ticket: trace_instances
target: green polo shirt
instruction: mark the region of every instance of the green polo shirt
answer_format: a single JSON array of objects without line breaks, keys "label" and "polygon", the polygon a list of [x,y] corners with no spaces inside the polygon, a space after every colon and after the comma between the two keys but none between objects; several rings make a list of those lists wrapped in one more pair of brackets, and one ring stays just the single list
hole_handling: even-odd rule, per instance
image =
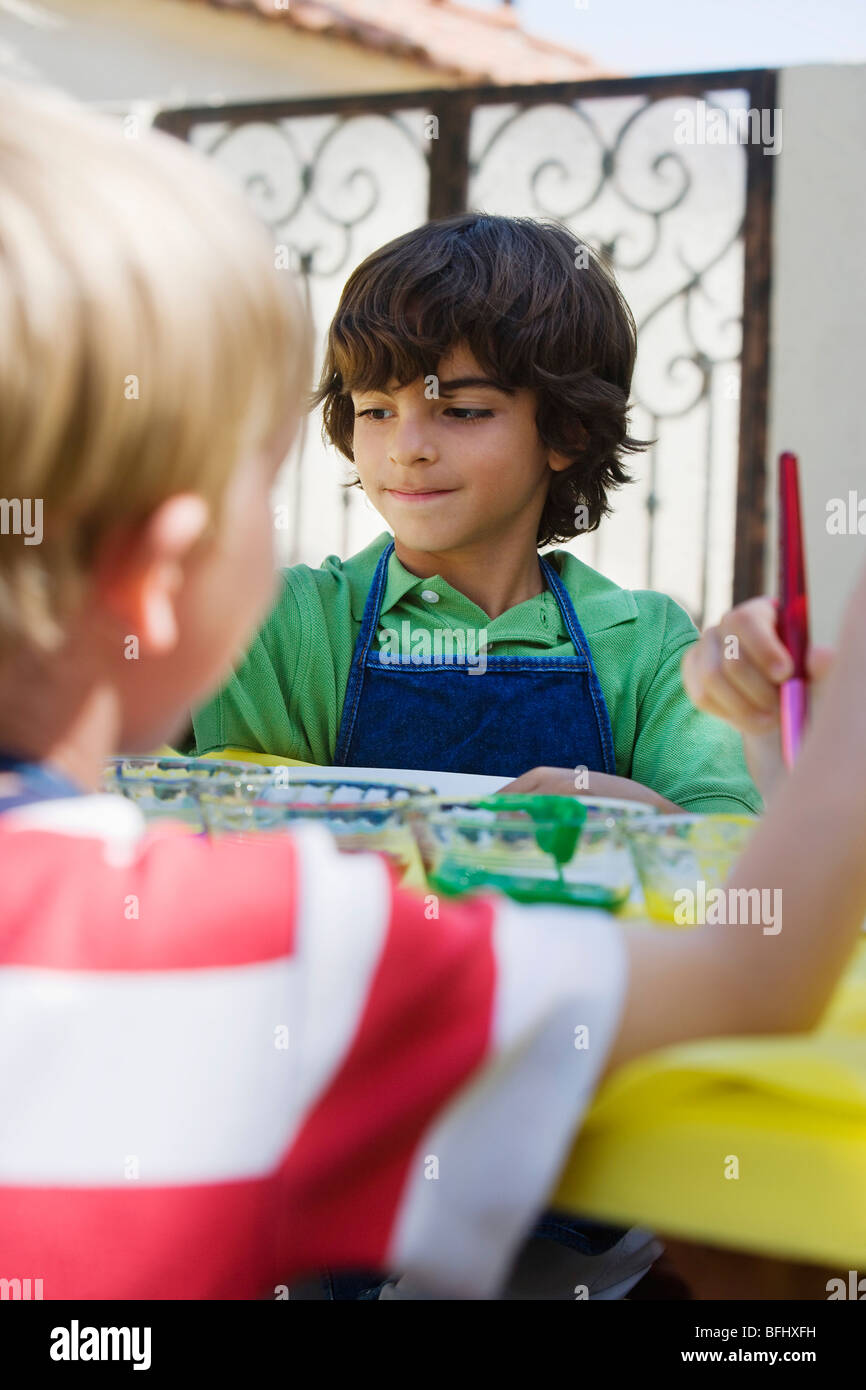
[{"label": "green polo shirt", "polygon": [[[680,679],[681,656],[699,634],[687,614],[671,599],[657,592],[624,590],[564,550],[548,554],[569,593],[590,647],[612,726],[617,774],[643,783],[686,809],[696,811],[759,812],[763,804],[746,768],[739,735],[724,723],[693,708]],[[332,765],[352,657],[376,563],[391,536],[384,534],[346,562],[331,555],[318,570],[301,565],[283,571],[279,598],[242,662],[221,691],[193,719],[198,754],[234,748]],[[379,647],[388,644],[389,658],[425,630],[434,642],[437,628],[486,631],[488,655],[574,655],[554,596],[548,591],[519,604],[494,619],[439,577],[419,579],[391,555],[379,626]]]}]

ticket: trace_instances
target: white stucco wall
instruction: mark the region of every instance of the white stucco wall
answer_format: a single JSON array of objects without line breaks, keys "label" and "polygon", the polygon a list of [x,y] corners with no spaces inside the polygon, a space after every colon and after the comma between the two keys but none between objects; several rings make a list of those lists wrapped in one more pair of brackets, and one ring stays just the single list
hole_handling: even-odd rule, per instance
[{"label": "white stucco wall", "polygon": [[[792,449],[800,455],[813,638],[821,643],[834,641],[845,598],[859,567],[866,561],[866,384],[864,380],[864,326],[866,322],[866,278],[864,238],[866,223],[866,65],[786,68],[780,75],[779,104],[783,112],[783,147],[777,161],[774,207],[774,249],[771,330],[771,373],[768,498],[770,509],[767,582],[771,592],[775,585],[775,460],[781,449]],[[850,490],[864,503],[863,534],[827,534],[827,504],[833,497],[847,499]]]}]

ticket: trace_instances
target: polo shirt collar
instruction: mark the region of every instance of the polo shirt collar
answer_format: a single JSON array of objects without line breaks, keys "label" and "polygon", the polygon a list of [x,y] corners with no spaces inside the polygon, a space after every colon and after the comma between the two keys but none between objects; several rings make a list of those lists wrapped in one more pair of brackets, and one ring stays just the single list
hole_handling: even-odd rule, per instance
[{"label": "polo shirt collar", "polygon": [[[572,599],[584,632],[588,636],[637,619],[638,609],[634,596],[568,552],[559,550],[547,554],[560,576]],[[422,579],[406,570],[393,551],[390,557],[381,614],[383,618],[413,590],[421,600],[425,590],[438,593],[442,619],[447,622],[446,614],[457,605],[465,613],[470,602],[438,575]],[[478,608],[479,626],[487,626],[490,640],[521,640],[531,615],[525,606],[537,604],[538,599],[529,599],[491,621]],[[556,645],[566,633],[553,594],[548,589],[542,596],[546,610],[556,615],[547,631],[539,632],[537,622],[531,621],[532,640],[543,645]],[[391,539],[387,533],[377,538],[369,550],[375,549],[377,559]],[[353,607],[353,616],[360,621],[367,594],[358,594]]]},{"label": "polo shirt collar", "polygon": [[638,618],[638,606],[632,591],[621,587],[567,551],[555,551],[550,556],[577,610],[580,622],[586,635],[590,636]]},{"label": "polo shirt collar", "polygon": [[420,578],[406,569],[399,560],[395,552],[390,556],[382,610],[383,616],[396,606],[407,593],[416,589],[419,594],[424,590],[436,591],[442,599],[457,592],[438,575],[427,578]]}]

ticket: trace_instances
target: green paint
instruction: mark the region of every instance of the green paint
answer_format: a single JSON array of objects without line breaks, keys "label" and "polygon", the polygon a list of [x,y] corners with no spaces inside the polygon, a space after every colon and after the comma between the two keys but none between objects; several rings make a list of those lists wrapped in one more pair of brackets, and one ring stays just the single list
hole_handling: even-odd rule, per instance
[{"label": "green paint", "polygon": [[562,882],[562,867],[573,858],[587,814],[586,809],[580,801],[564,796],[525,796],[504,794],[477,802],[479,807],[500,814],[504,811],[524,811],[536,825],[535,838],[539,848],[553,857],[557,867],[559,881]]},{"label": "green paint", "polygon": [[562,878],[552,879],[495,873],[476,868],[446,857],[442,862],[428,873],[430,886],[448,896],[483,890],[499,891],[515,901],[526,904],[561,904],[573,906],[588,906],[612,910],[622,905],[628,897],[628,889],[620,890],[584,883],[569,883]]}]

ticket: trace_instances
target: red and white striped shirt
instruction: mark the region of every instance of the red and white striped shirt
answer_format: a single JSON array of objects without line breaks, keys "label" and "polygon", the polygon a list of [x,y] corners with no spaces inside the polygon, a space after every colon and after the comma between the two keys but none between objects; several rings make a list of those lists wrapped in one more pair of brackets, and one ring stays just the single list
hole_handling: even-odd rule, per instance
[{"label": "red and white striped shirt", "polygon": [[[0,1279],[42,1279],[44,1298],[246,1298],[262,1296],[318,1267],[401,1269],[435,1292],[466,1297],[490,1297],[506,1275],[510,1257],[555,1181],[603,1066],[619,1016],[626,978],[619,932],[603,913],[521,908],[491,899],[441,906],[397,889],[379,857],[338,855],[328,837],[314,829],[253,842],[209,842],[174,831],[145,832],[136,807],[115,797],[86,797],[25,807],[0,817]],[[576,1046],[576,1029],[586,1027],[590,1046]]]}]

